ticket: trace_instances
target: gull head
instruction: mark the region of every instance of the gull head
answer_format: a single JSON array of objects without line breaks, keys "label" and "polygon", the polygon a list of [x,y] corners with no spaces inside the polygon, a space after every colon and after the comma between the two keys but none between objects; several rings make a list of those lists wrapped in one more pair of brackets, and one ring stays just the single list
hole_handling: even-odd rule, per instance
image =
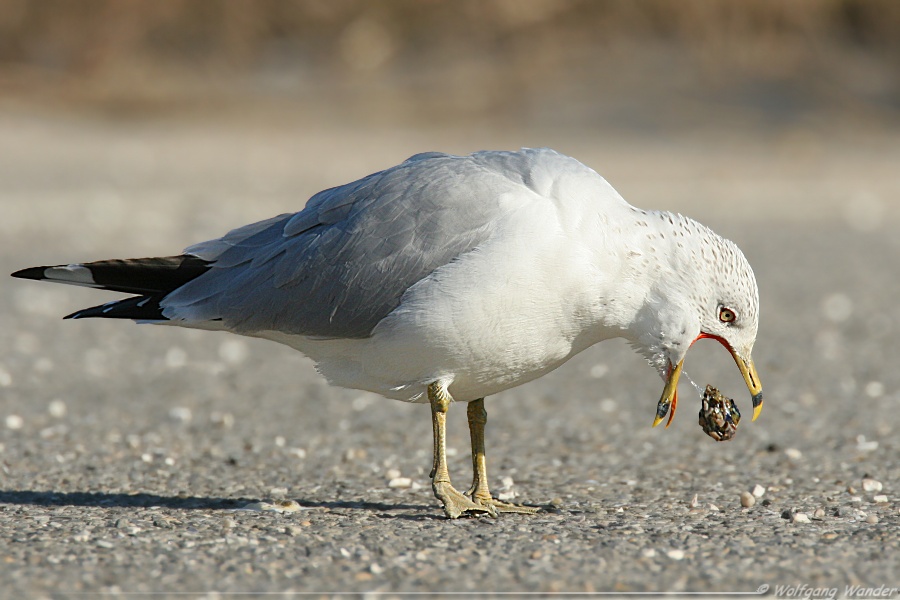
[{"label": "gull head", "polygon": [[671,423],[677,404],[677,386],[688,350],[698,340],[706,338],[717,340],[731,354],[751,394],[753,405],[753,421],[760,415],[763,401],[760,381],[751,356],[758,329],[759,297],[756,280],[748,261],[737,246],[696,222],[675,214],[671,220],[675,242],[669,244],[657,266],[648,297],[636,320],[638,334],[633,343],[660,373],[665,382],[653,426],[657,425],[669,414],[667,425]]}]

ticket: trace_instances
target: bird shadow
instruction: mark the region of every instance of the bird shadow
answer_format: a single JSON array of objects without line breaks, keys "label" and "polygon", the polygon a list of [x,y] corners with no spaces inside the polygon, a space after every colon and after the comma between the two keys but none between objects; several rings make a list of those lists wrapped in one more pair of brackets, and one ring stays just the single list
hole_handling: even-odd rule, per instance
[{"label": "bird shadow", "polygon": [[[52,507],[144,508],[164,508],[182,510],[235,510],[260,500],[256,498],[232,498],[185,496],[167,496],[145,493],[128,494],[122,493],[41,491],[37,490],[0,490],[0,504]],[[361,510],[379,513],[379,516],[387,518],[430,519],[431,515],[422,513],[435,510],[432,506],[409,504],[389,504],[378,502],[354,501],[321,501],[305,499],[296,499],[304,509],[353,510]],[[415,511],[415,514],[397,514],[397,511]]]}]

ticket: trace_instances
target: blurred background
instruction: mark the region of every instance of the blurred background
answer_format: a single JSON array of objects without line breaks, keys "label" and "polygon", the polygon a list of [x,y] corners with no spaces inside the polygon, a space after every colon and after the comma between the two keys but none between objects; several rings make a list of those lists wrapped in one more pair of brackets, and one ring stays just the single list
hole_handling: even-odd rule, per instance
[{"label": "blurred background", "polygon": [[304,128],[391,132],[441,130],[468,142],[428,145],[462,151],[494,145],[543,145],[568,137],[603,146],[605,136],[670,138],[681,144],[691,136],[714,133],[722,141],[769,135],[799,151],[810,151],[842,135],[894,130],[900,122],[900,5],[890,0],[747,1],[738,3],[703,0],[390,0],[376,3],[353,0],[238,1],[220,0],[78,0],[3,0],[0,4],[0,109],[9,118],[38,115],[134,122],[217,123],[216,128],[289,128],[301,139]]},{"label": "blurred background", "polygon": [[372,3],[355,0],[263,0],[252,2],[221,0],[78,0],[4,0],[0,5],[0,78],[5,102],[124,118],[220,114],[229,111],[289,119],[400,126],[467,126],[474,122],[494,128],[556,128],[593,133],[615,130],[645,134],[673,130],[797,127],[833,129],[836,117],[869,128],[896,123],[900,106],[900,6],[891,0],[850,0],[717,2],[708,0],[390,0]]},{"label": "blurred background", "polygon": [[[676,0],[391,0],[380,2],[349,0],[159,0],[1,0],[0,21],[0,190],[7,205],[14,190],[53,189],[90,190],[90,205],[141,205],[139,196],[167,191],[196,203],[213,194],[255,198],[260,218],[274,205],[295,211],[311,193],[390,165],[417,151],[551,146],[578,157],[603,174],[635,204],[693,211],[719,208],[754,217],[763,203],[785,215],[803,218],[841,213],[848,200],[862,203],[864,211],[850,218],[867,227],[891,211],[887,191],[858,187],[856,181],[893,178],[900,121],[900,4],[891,0],[746,1]],[[772,185],[762,197],[745,189],[762,178]],[[225,219],[207,230],[212,236],[235,222]],[[799,178],[812,186],[802,190],[788,184]]]}]

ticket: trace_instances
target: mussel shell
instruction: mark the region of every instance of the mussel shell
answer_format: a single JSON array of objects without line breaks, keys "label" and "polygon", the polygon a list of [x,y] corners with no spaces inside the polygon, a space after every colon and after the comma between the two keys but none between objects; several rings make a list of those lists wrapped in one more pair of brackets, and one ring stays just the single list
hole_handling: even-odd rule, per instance
[{"label": "mussel shell", "polygon": [[701,408],[699,414],[699,424],[705,433],[717,441],[726,441],[734,438],[741,416],[739,410],[732,399],[724,396],[714,386],[708,385],[702,398]]}]

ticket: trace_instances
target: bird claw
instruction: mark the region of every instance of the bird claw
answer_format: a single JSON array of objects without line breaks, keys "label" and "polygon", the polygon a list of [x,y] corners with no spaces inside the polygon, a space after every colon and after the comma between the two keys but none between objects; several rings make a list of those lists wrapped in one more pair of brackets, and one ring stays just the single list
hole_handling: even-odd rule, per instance
[{"label": "bird claw", "polygon": [[451,519],[455,519],[461,516],[465,513],[469,513],[475,515],[482,513],[492,517],[498,517],[498,509],[492,504],[485,504],[474,501],[455,489],[449,482],[435,482],[432,484],[434,495],[442,502],[446,516]]},{"label": "bird claw", "polygon": [[477,497],[472,500],[482,505],[490,505],[499,513],[535,514],[540,511],[540,507],[532,507],[505,502],[492,497],[485,498]]}]

